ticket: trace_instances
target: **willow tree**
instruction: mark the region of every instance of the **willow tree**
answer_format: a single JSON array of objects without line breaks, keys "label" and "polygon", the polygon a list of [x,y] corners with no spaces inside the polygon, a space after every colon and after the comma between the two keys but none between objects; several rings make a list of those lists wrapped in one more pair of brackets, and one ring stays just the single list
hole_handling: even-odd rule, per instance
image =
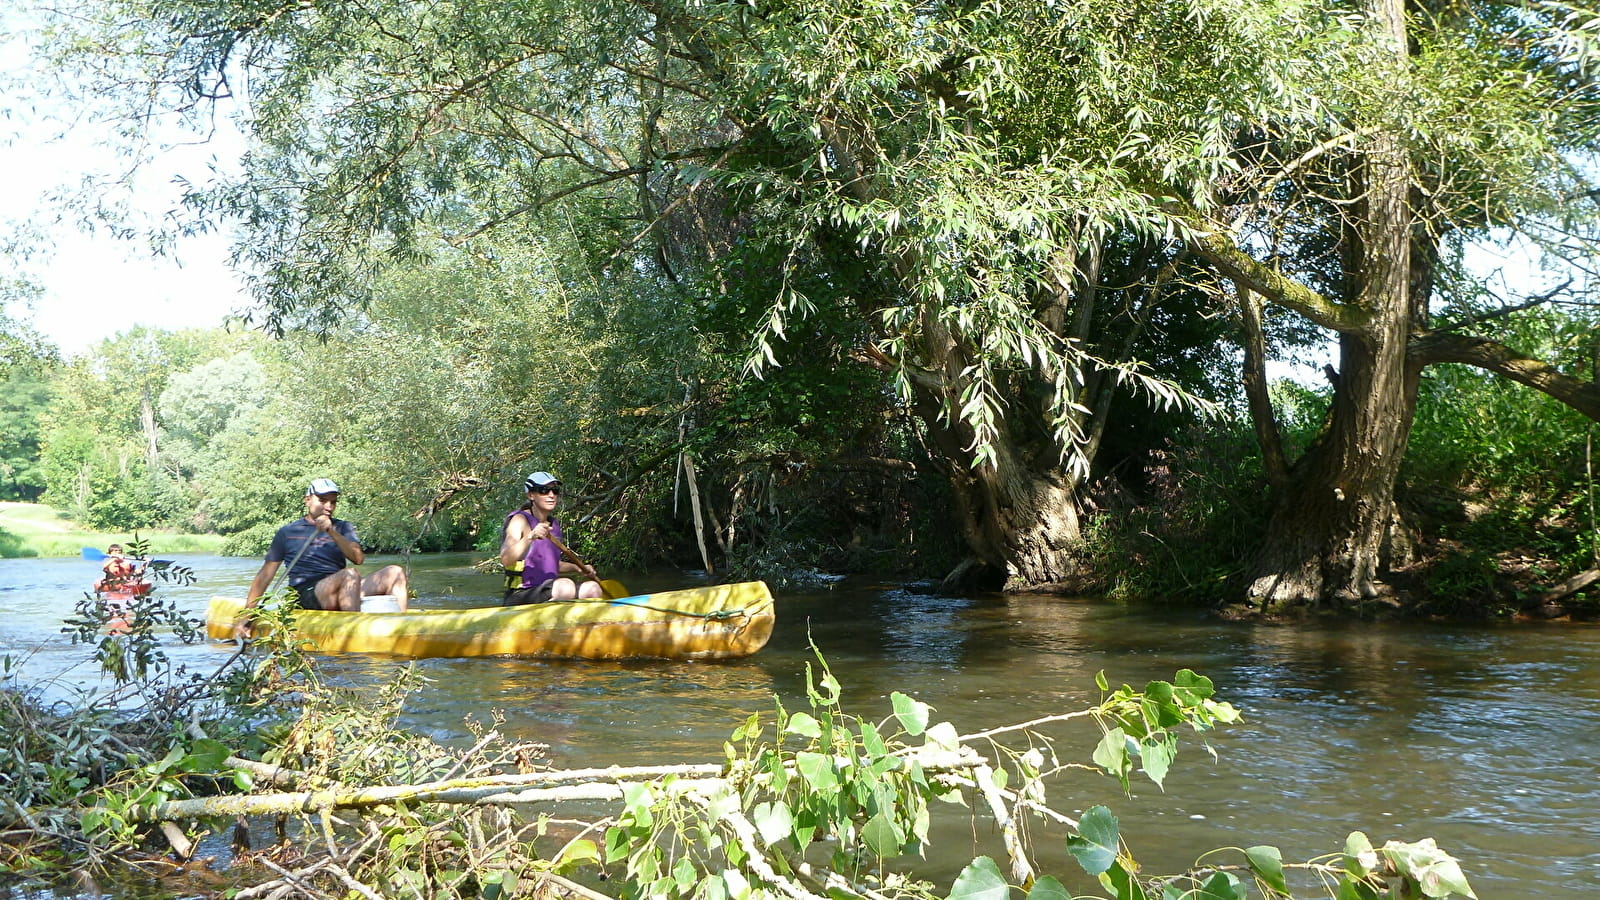
[{"label": "willow tree", "polygon": [[697,296],[737,290],[735,266],[750,245],[782,246],[765,314],[749,339],[752,373],[781,362],[790,330],[824,304],[859,321],[855,361],[884,371],[918,415],[951,480],[975,567],[1029,586],[1071,576],[1081,496],[1117,391],[1133,387],[1158,404],[1198,403],[1135,360],[1144,326],[1168,304],[1176,283],[1204,273],[1234,283],[1247,313],[1259,298],[1343,335],[1339,386],[1324,439],[1290,471],[1254,593],[1269,602],[1376,593],[1394,523],[1392,483],[1405,443],[1418,366],[1445,359],[1488,365],[1579,403],[1586,390],[1459,329],[1428,329],[1434,269],[1470,232],[1521,225],[1587,190],[1568,156],[1592,145],[1587,15],[1537,3],[1459,3],[1407,12],[1394,0],[1344,6],[1298,0],[1092,0],[982,4],[887,0],[712,3],[685,0],[315,3],[258,6],[161,0],[87,5],[94,16],[139,13],[104,29],[115,41],[91,45],[127,85],[128,61],[143,65],[137,96],[196,108],[247,85],[257,151],[243,178],[201,198],[252,228],[241,252],[275,318],[325,314],[361,297],[375,265],[414,257],[435,228],[458,247],[498,229],[529,227],[536,213],[572,198],[613,213],[604,256]]},{"label": "willow tree", "polygon": [[[1134,384],[1161,405],[1185,397],[1131,359],[1175,264],[1166,216],[1119,171],[1111,149],[1082,161],[1061,154],[1044,132],[1010,146],[1029,127],[1023,75],[1046,77],[1031,66],[1030,34],[1052,15],[1046,7],[997,8],[884,3],[855,8],[629,3],[322,4],[259,8],[171,0],[125,28],[116,3],[87,6],[105,25],[90,61],[137,94],[196,110],[247,83],[255,149],[243,178],[195,198],[206,209],[242,217],[251,232],[240,253],[269,309],[268,325],[337,320],[340,307],[365,301],[375,268],[424,252],[428,234],[465,248],[496,230],[533,227],[537,213],[566,198],[614,212],[608,255],[681,287],[681,296],[730,294],[754,246],[781,248],[768,308],[748,340],[752,374],[782,362],[785,340],[822,302],[856,317],[855,361],[885,371],[920,418],[962,508],[949,518],[970,544],[977,567],[1035,585],[1071,575],[1079,498],[1117,385]],[[1200,37],[1177,10],[1163,15],[1163,29]],[[652,313],[678,315],[652,292]],[[1255,34],[1220,36],[1250,45]]]},{"label": "willow tree", "polygon": [[[1430,364],[1473,365],[1546,393],[1590,418],[1600,420],[1600,371],[1585,380],[1497,341],[1497,327],[1518,310],[1541,303],[1576,302],[1575,314],[1593,321],[1592,301],[1568,284],[1546,294],[1496,303],[1463,270],[1472,241],[1518,233],[1582,272],[1596,251],[1594,190],[1583,165],[1600,139],[1600,92],[1595,83],[1597,13],[1547,3],[1405,3],[1401,0],[1372,0],[1338,18],[1337,52],[1317,55],[1326,81],[1319,117],[1300,122],[1266,119],[1240,141],[1240,175],[1208,191],[1206,209],[1194,212],[1189,242],[1237,286],[1246,307],[1260,298],[1338,334],[1331,409],[1318,440],[1281,478],[1284,485],[1248,593],[1267,608],[1307,602],[1356,602],[1390,593],[1383,577],[1411,548],[1392,493],[1414,419],[1419,373]],[[1331,249],[1329,264],[1318,269],[1311,247]],[[1593,346],[1564,362],[1592,365]]]}]

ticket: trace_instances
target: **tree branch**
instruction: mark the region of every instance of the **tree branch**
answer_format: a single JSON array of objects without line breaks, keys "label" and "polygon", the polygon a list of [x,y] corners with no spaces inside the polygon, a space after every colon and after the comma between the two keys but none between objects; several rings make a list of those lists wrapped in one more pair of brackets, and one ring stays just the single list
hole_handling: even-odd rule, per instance
[{"label": "tree branch", "polygon": [[1545,293],[1533,296],[1521,303],[1496,309],[1479,316],[1469,316],[1456,322],[1433,329],[1433,334],[1456,330],[1487,321],[1507,316],[1511,314],[1551,302],[1559,295],[1567,290],[1572,284],[1570,277],[1567,281]]},{"label": "tree branch", "polygon": [[1194,232],[1189,239],[1191,247],[1218,268],[1229,279],[1259,295],[1268,302],[1290,309],[1303,315],[1317,325],[1343,333],[1360,332],[1368,326],[1371,314],[1357,306],[1335,302],[1256,260],[1244,251],[1228,235],[1218,232]]},{"label": "tree branch", "polygon": [[1495,341],[1470,335],[1433,331],[1413,338],[1408,347],[1408,356],[1424,365],[1452,362],[1475,366],[1497,374],[1540,391],[1595,421],[1600,421],[1600,383],[1581,380],[1561,372],[1543,361],[1525,355]]}]

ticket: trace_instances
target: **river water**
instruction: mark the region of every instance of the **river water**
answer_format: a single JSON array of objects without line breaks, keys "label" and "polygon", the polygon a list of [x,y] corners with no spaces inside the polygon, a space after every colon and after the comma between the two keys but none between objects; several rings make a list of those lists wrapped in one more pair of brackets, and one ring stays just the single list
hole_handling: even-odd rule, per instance
[{"label": "river water", "polygon": [[[1217,760],[1187,740],[1164,790],[1136,782],[1130,798],[1109,778],[1082,775],[1052,787],[1052,804],[1071,815],[1098,803],[1111,807],[1146,871],[1177,871],[1210,848],[1273,843],[1292,861],[1339,850],[1348,831],[1363,830],[1376,843],[1432,837],[1460,860],[1480,897],[1589,898],[1600,893],[1600,628],[1570,625],[1311,624],[1288,627],[1221,623],[1187,611],[1140,611],[1093,601],[1021,595],[947,599],[889,585],[839,583],[829,589],[778,592],[778,626],[769,647],[750,659],[725,663],[540,661],[511,659],[427,660],[416,663],[430,681],[407,707],[408,725],[447,743],[468,740],[464,720],[501,711],[509,734],[548,743],[555,766],[715,761],[731,728],[752,712],[771,713],[775,694],[792,710],[804,707],[805,671],[814,643],[844,686],[845,710],[875,719],[888,715],[890,691],[911,693],[965,733],[1083,708],[1097,698],[1094,674],[1138,686],[1189,667],[1215,680],[1219,695],[1244,711],[1244,723],[1212,733]],[[60,622],[99,568],[81,560],[0,560],[0,654],[23,660],[23,682],[85,683],[96,677],[86,652],[60,635]],[[411,557],[419,604],[468,607],[489,602],[498,579],[472,571],[466,554]],[[196,586],[161,590],[200,615],[212,593],[242,595],[258,562],[218,557],[177,557],[201,577]],[[997,850],[963,825],[940,834],[943,884],[972,854]],[[361,684],[392,677],[405,662],[375,657],[330,657],[333,676]],[[174,645],[168,655],[193,669],[216,665],[233,652],[229,644]],[[693,574],[662,572],[622,578],[635,593],[690,585]],[[1086,728],[1062,733],[1059,755],[1086,760],[1098,734]],[[1050,871],[1073,874],[1056,833],[1037,840]]]}]

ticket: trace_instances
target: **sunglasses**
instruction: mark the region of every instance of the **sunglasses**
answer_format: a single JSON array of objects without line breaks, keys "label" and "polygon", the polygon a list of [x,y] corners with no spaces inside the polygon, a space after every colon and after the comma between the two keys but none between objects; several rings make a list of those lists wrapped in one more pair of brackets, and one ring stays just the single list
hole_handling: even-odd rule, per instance
[{"label": "sunglasses", "polygon": [[529,492],[539,494],[553,494],[559,496],[561,493],[561,488],[558,486],[536,486]]}]

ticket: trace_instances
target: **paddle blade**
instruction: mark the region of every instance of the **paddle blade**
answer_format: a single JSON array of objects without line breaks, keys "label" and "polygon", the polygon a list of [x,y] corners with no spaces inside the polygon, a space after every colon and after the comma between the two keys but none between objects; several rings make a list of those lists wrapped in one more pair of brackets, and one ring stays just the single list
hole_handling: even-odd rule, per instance
[{"label": "paddle blade", "polygon": [[621,582],[614,580],[601,580],[599,583],[603,596],[607,599],[616,599],[630,596],[628,590]]},{"label": "paddle blade", "polygon": [[103,561],[110,557],[104,552],[92,547],[83,547],[81,551],[82,558],[89,561]]}]

